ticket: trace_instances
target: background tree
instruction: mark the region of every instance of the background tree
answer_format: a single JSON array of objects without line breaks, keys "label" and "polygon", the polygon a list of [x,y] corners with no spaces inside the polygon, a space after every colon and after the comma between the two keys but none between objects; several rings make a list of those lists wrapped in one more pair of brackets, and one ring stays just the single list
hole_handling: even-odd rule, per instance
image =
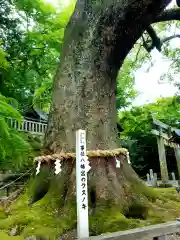
[{"label": "background tree", "polygon": [[[6,117],[11,117],[17,119],[15,112],[19,116],[33,106],[39,108],[48,110],[50,102],[46,100],[50,98],[52,85],[52,78],[59,56],[60,45],[62,41],[64,25],[68,16],[68,11],[56,11],[52,6],[41,1],[9,1],[0,1],[1,20],[0,25],[0,89],[2,101],[1,102],[1,115],[2,113],[1,126],[2,131],[1,140],[1,168],[5,169],[18,170],[22,171],[26,168],[32,166],[32,159],[40,149],[41,145],[40,141],[29,134],[19,133],[8,127]],[[39,100],[39,94],[43,92],[43,98]],[[12,106],[8,104],[13,104]]]},{"label": "background tree", "polygon": [[21,111],[26,109],[34,103],[33,98],[35,101],[37,106],[40,107],[37,101],[38,88],[44,88],[44,84],[47,84],[47,95],[51,89],[49,82],[52,82],[52,76],[54,73],[59,58],[60,46],[61,45],[64,31],[64,25],[68,16],[67,11],[63,12],[57,12],[50,4],[46,4],[42,1],[36,1],[15,1],[11,3],[7,1],[3,3],[1,8],[4,12],[3,16],[6,20],[1,26],[1,44],[6,54],[6,60],[9,64],[9,68],[1,71],[1,93],[6,96],[15,98],[19,103],[21,107],[22,104]]}]

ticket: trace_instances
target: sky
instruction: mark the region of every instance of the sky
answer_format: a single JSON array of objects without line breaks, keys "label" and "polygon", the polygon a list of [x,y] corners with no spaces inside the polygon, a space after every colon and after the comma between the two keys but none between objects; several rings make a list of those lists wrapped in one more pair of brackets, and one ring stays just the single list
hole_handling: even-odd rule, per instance
[{"label": "sky", "polygon": [[153,67],[151,67],[150,71],[146,71],[148,66],[147,65],[143,65],[141,69],[138,70],[135,74],[135,89],[139,91],[140,93],[138,97],[134,100],[133,105],[141,105],[143,104],[152,102],[156,100],[157,98],[162,97],[168,97],[172,96],[177,92],[177,88],[174,87],[172,83],[171,84],[167,82],[160,82],[160,77],[162,74],[167,72],[169,67],[171,63],[168,59],[164,58],[163,55],[156,50],[153,50],[151,53],[152,58],[154,63]]},{"label": "sky", "polygon": [[[135,74],[135,89],[139,92],[140,92],[139,96],[132,102],[133,106],[136,106],[141,105],[155,101],[157,98],[164,97],[168,97],[172,96],[177,92],[177,88],[175,88],[172,84],[165,82],[159,82],[160,78],[162,74],[167,72],[171,62],[160,53],[156,50],[153,50],[151,53],[152,59],[154,63],[153,67],[151,67],[150,71],[147,72],[147,70],[148,66],[144,64],[141,69],[138,70]],[[170,43],[172,47],[180,47],[180,39],[173,39]],[[51,3],[56,6],[58,4],[58,0],[44,0],[47,2]],[[68,5],[71,0],[61,0],[61,4],[63,2],[64,5]],[[180,73],[177,77],[176,75],[176,81],[180,81]],[[168,8],[172,7],[176,0],[173,0],[171,4]],[[168,33],[168,36],[174,34],[174,32],[172,34]],[[179,32],[175,32],[179,34],[180,34],[180,29]],[[175,31],[174,30],[172,27],[172,31]]]}]

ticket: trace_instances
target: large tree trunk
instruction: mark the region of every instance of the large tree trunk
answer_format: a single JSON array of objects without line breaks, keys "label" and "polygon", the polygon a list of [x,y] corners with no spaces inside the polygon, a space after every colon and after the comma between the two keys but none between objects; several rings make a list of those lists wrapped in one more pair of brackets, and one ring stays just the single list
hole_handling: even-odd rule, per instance
[{"label": "large tree trunk", "polygon": [[[116,78],[119,70],[125,58],[135,43],[140,37],[147,26],[149,26],[156,16],[163,10],[170,0],[113,0],[96,1],[78,0],[73,14],[66,29],[65,34],[64,44],[62,49],[60,63],[54,80],[52,105],[44,145],[45,152],[51,153],[70,152],[75,152],[75,130],[84,128],[87,132],[87,150],[106,149],[113,149],[118,147],[116,127],[116,103],[115,99],[116,85]],[[127,163],[126,159],[121,158],[121,170],[117,172],[114,158],[105,159],[100,158],[91,160],[92,168],[92,172],[90,175],[89,187],[96,188],[96,198],[99,199],[113,200],[122,207],[129,206],[134,199],[142,200],[139,196],[145,196],[145,189],[137,191],[137,183],[140,187],[140,181],[134,171]],[[75,171],[73,164],[65,163],[63,172],[68,171],[61,180],[62,185],[66,186],[66,197],[75,191],[74,185]],[[69,191],[67,187],[68,182]]]}]

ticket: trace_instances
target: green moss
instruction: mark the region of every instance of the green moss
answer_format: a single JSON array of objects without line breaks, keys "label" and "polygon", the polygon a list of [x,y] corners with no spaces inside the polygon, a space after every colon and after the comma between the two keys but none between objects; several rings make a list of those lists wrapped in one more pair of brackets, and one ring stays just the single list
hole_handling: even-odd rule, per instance
[{"label": "green moss", "polygon": [[[117,227],[117,225],[121,226],[121,228],[126,228],[128,225],[127,220],[120,212],[118,208],[118,211],[115,211],[115,209],[107,208],[101,208],[103,209],[98,209],[95,215],[96,216],[91,216],[89,220],[91,234],[93,235],[97,235],[102,233],[111,232],[111,227],[110,228],[106,226],[112,226],[113,225]],[[120,222],[124,224],[119,225]],[[113,215],[113,219],[112,217]]]},{"label": "green moss", "polygon": [[7,218],[7,214],[5,213],[3,209],[0,209],[0,221],[2,219],[6,219]]},{"label": "green moss", "polygon": [[0,239],[5,240],[23,240],[24,238],[20,236],[9,236],[5,233],[1,231],[0,232]]},{"label": "green moss", "polygon": [[116,231],[125,230],[142,226],[145,224],[142,224],[143,221],[135,219],[129,219],[127,218],[121,213],[119,208],[117,207],[113,207],[111,208],[104,208],[97,210],[95,216],[90,216],[89,220],[90,224],[90,231],[92,235],[98,235],[102,233],[112,232]]},{"label": "green moss", "polygon": [[[128,214],[125,216],[121,213],[119,208],[115,207],[109,208],[103,208],[100,212],[100,209],[94,217],[90,217],[90,228],[93,235],[97,235],[102,233],[111,232],[130,229],[154,224],[157,224],[176,219],[180,210],[180,197],[173,188],[159,189],[148,188],[144,187],[146,188],[136,189],[139,194],[139,200],[135,201],[130,205]],[[142,190],[147,198],[152,201],[148,204],[143,205],[144,201]]]},{"label": "green moss", "polygon": [[59,206],[55,205],[54,197],[52,202],[51,193],[47,194],[44,198],[35,204],[30,208],[28,205],[28,193],[27,191],[22,195],[21,195],[17,201],[12,204],[9,210],[10,212],[6,219],[0,221],[0,229],[10,230],[17,224],[22,230],[21,235],[24,236],[36,235],[37,236],[48,236],[54,240],[58,236],[59,236],[66,230],[72,228],[76,220],[75,216],[73,221],[74,212],[71,213],[66,206],[66,213],[62,216],[60,212],[58,216],[58,207]]},{"label": "green moss", "polygon": [[154,188],[147,187],[146,185],[142,184],[132,184],[132,188],[133,188],[135,192],[141,196],[145,197],[150,201],[154,202],[158,197],[158,195],[156,191],[154,191]]},{"label": "green moss", "polygon": [[32,225],[33,226],[27,226],[23,231],[21,235],[24,237],[25,237],[33,235],[39,237],[44,237],[44,236],[48,237],[49,240],[52,240],[57,239],[58,235],[59,237],[61,233],[62,234],[61,228],[60,230],[58,227],[50,228],[52,227],[45,227],[41,225],[40,226],[36,226]]},{"label": "green moss", "polygon": [[151,224],[157,224],[165,222],[169,220],[169,216],[166,212],[165,214],[165,211],[162,211],[162,209],[155,208],[151,208],[150,210],[149,208],[148,217],[148,222]]},{"label": "green moss", "polygon": [[[145,188],[137,189],[139,196],[137,200],[132,201],[132,203],[129,207],[129,211],[127,215],[123,214],[119,206],[98,206],[95,215],[89,217],[91,235],[98,235],[102,233],[112,232],[140,227],[148,225],[160,223],[177,218],[178,213],[180,210],[180,197],[173,188],[159,189]],[[58,194],[50,192],[41,200],[35,204],[30,209],[28,206],[28,192],[26,191],[19,199],[10,206],[9,213],[8,215],[3,212],[1,208],[0,212],[0,216],[2,215],[0,222],[0,229],[4,230],[7,232],[17,224],[21,230],[20,235],[23,237],[34,235],[41,237],[45,236],[52,240],[53,240],[62,235],[63,233],[76,227],[76,202],[72,199],[67,201],[63,209],[59,209]],[[147,204],[143,203],[148,199],[153,200]],[[7,239],[2,237],[1,239]]]}]

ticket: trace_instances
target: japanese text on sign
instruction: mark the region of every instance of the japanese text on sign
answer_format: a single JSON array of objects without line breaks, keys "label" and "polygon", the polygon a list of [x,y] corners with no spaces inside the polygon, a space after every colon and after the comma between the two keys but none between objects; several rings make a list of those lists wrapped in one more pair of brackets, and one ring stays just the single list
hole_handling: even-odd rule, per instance
[{"label": "japanese text on sign", "polygon": [[84,211],[85,210],[87,206],[84,202],[87,202],[87,174],[85,170],[86,167],[85,162],[86,158],[85,160],[85,151],[84,153],[85,145],[84,147],[85,143],[85,134],[82,132],[81,131],[80,138],[80,149],[81,163],[83,164],[80,164],[80,171],[81,177],[83,177],[86,179],[81,178],[81,207]]},{"label": "japanese text on sign", "polygon": [[89,233],[88,212],[88,203],[87,182],[87,167],[86,146],[86,134],[84,130],[78,130],[76,133],[76,188],[77,208],[77,219],[78,227],[77,225],[78,234],[78,238],[84,238],[89,237]]}]

